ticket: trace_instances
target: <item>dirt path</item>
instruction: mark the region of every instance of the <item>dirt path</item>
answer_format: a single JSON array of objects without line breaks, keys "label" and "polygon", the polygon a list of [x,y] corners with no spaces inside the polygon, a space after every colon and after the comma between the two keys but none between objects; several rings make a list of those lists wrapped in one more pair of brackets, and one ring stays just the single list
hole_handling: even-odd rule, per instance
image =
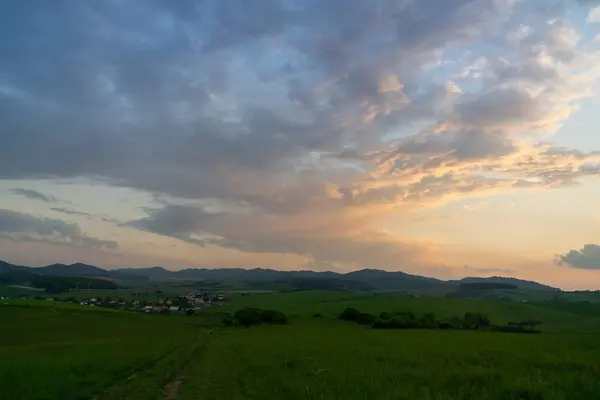
[{"label": "dirt path", "polygon": [[[197,360],[199,354],[206,348],[210,341],[211,336],[207,336],[208,338],[194,348],[182,363],[173,378],[163,387],[161,400],[174,400],[178,399],[179,391],[183,383],[183,378],[187,370],[187,368],[193,360]],[[206,332],[211,335],[211,331]]]},{"label": "dirt path", "polygon": [[182,381],[180,377],[177,378],[177,379],[170,382],[166,385],[165,386],[163,390],[163,396],[164,400],[176,400],[178,396],[179,390],[182,383]]},{"label": "dirt path", "polygon": [[114,381],[101,392],[93,397],[92,400],[99,400],[109,393],[117,387],[131,381],[136,378],[137,375],[142,372],[146,369],[150,368],[154,365],[159,362],[163,355],[161,355],[152,359],[145,363],[136,367],[128,372],[128,373],[124,378]]}]

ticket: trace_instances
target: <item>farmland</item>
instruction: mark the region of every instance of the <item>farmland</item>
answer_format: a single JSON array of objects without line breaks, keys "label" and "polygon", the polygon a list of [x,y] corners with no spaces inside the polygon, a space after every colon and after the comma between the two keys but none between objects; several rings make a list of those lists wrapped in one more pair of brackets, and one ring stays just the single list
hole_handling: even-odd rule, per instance
[{"label": "farmland", "polygon": [[[0,306],[0,399],[288,399],[480,399],[587,399],[599,397],[600,347],[596,334],[600,332],[600,320],[592,310],[555,309],[549,306],[468,299],[418,298],[350,291],[298,291],[276,294],[257,294],[234,297],[228,306],[208,309],[196,316],[159,316],[56,305],[52,302],[13,302]],[[513,334],[485,331],[403,329],[382,330],[336,319],[348,306],[377,315],[382,311],[409,311],[420,314],[433,312],[439,318],[461,315],[468,311],[484,313],[496,324],[533,317],[543,322],[541,335]],[[222,326],[220,322],[224,315],[244,307],[275,309],[283,312],[291,319],[288,325],[261,325],[248,328]]]}]

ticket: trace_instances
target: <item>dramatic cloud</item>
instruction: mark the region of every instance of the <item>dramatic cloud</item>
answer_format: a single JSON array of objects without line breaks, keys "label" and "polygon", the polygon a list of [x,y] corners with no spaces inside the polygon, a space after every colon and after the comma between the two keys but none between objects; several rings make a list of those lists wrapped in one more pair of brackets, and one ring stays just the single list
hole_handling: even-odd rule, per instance
[{"label": "dramatic cloud", "polygon": [[203,245],[214,245],[248,252],[269,253],[292,253],[307,256],[310,260],[328,263],[341,263],[347,266],[356,266],[393,269],[410,261],[410,266],[431,264],[435,259],[435,245],[402,239],[392,235],[367,229],[358,221],[364,218],[370,219],[369,215],[332,215],[325,210],[321,211],[319,218],[306,219],[301,215],[277,215],[237,214],[225,212],[210,212],[198,207],[170,205],[158,210],[150,210],[150,216],[132,223],[134,227],[163,235],[175,237],[188,242]]},{"label": "dramatic cloud", "polygon": [[82,232],[76,224],[71,224],[58,220],[43,218],[38,218],[31,215],[5,210],[0,210],[0,238],[18,241],[51,243],[72,246],[91,247],[98,248],[113,249],[117,247],[116,242],[101,240],[88,236]]},{"label": "dramatic cloud", "polygon": [[[407,211],[456,199],[527,187],[543,188],[570,185],[600,172],[600,155],[553,147],[548,140],[592,91],[600,71],[600,57],[577,30],[571,11],[577,9],[586,16],[585,1],[443,0],[302,0],[73,2],[56,2],[7,2],[0,15],[0,114],[0,170],[4,179],[51,179],[84,177],[110,185],[129,187],[171,199],[163,208],[148,210],[148,217],[129,222],[127,226],[200,245],[218,246],[251,252],[296,253],[315,263],[339,263],[376,267],[436,262],[434,247],[382,231],[378,224],[392,213]],[[80,212],[53,208],[57,212],[84,215]]]},{"label": "dramatic cloud", "polygon": [[56,202],[57,200],[55,197],[41,193],[37,191],[30,189],[18,188],[14,188],[16,189],[11,189],[11,192],[18,195],[34,200],[39,200],[50,203]]},{"label": "dramatic cloud", "polygon": [[570,250],[567,254],[562,254],[557,257],[557,263],[560,265],[565,265],[574,268],[593,270],[600,270],[600,245],[594,244],[585,244],[580,250]]}]

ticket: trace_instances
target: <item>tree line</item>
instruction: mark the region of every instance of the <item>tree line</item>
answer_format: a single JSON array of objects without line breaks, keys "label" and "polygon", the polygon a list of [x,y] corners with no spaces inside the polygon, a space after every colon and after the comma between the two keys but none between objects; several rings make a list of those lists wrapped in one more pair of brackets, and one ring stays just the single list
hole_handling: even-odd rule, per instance
[{"label": "tree line", "polygon": [[355,322],[364,325],[370,325],[375,329],[433,329],[482,330],[488,330],[512,333],[541,333],[536,327],[542,323],[540,321],[530,320],[519,322],[510,322],[506,325],[494,325],[485,314],[474,312],[466,312],[462,318],[457,316],[442,320],[437,319],[433,313],[427,313],[419,316],[410,311],[388,312],[381,312],[378,317],[368,313],[361,312],[353,308],[346,308],[337,318],[341,320]]},{"label": "tree line", "polygon": [[223,319],[222,323],[226,326],[231,326],[238,325],[248,327],[253,325],[268,324],[277,324],[282,325],[290,323],[288,317],[280,311],[272,310],[266,310],[255,308],[244,308],[239,310],[238,310],[233,314]]},{"label": "tree line", "polygon": [[[510,322],[506,325],[494,325],[486,315],[478,312],[467,312],[461,317],[452,317],[441,321],[432,313],[427,313],[420,316],[410,311],[388,312],[382,312],[377,316],[351,308],[347,308],[336,318],[340,320],[355,322],[362,325],[369,325],[374,329],[424,329],[487,330],[512,333],[542,333],[536,327],[542,323],[532,319],[519,322]],[[249,327],[253,325],[268,324],[277,324],[282,325],[289,324],[289,318],[280,311],[255,308],[243,308],[221,320],[224,326],[242,326]],[[315,313],[312,317],[323,318],[323,314]]]}]

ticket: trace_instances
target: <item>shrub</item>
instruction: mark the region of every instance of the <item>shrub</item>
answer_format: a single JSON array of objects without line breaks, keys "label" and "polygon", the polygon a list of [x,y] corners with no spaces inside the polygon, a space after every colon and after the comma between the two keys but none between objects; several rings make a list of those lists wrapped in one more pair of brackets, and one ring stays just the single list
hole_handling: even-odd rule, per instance
[{"label": "shrub", "polygon": [[338,319],[347,321],[351,321],[356,322],[360,313],[358,310],[351,308],[346,308],[338,317]]},{"label": "shrub", "polygon": [[511,326],[517,326],[525,328],[529,327],[529,328],[533,330],[537,326],[541,324],[543,322],[535,320],[529,319],[519,322],[509,322],[508,325]]},{"label": "shrub", "polygon": [[445,330],[448,329],[452,329],[453,327],[451,323],[447,322],[441,322],[438,324],[438,328],[441,329]]},{"label": "shrub", "polygon": [[288,324],[289,322],[287,316],[281,312],[274,310],[262,310],[261,317],[262,322],[276,324]]},{"label": "shrub", "polygon": [[338,317],[338,319],[348,321],[352,321],[361,324],[369,325],[375,323],[375,317],[371,314],[359,312],[358,310],[351,308],[346,308]]},{"label": "shrub", "polygon": [[435,317],[436,316],[432,313],[428,313],[423,315],[418,321],[419,326],[423,328],[433,329],[437,327],[438,326],[438,322]]},{"label": "shrub", "polygon": [[236,311],[233,316],[232,322],[248,327],[252,325],[258,325],[263,323],[278,324],[288,324],[289,321],[286,315],[276,310],[264,310],[252,308],[246,308]]},{"label": "shrub", "polygon": [[384,311],[380,313],[379,318],[382,320],[387,320],[391,319],[392,315],[389,313]]},{"label": "shrub", "polygon": [[468,312],[464,314],[463,323],[463,329],[476,329],[488,327],[490,326],[490,321],[488,317],[483,314],[479,313]]},{"label": "shrub", "polygon": [[245,326],[257,325],[262,323],[262,313],[260,309],[245,308],[239,310],[234,313],[233,319],[238,323]]},{"label": "shrub", "polygon": [[509,333],[514,333],[535,334],[539,334],[542,332],[539,330],[531,328],[527,328],[523,326],[517,325],[507,325],[505,326],[492,326],[491,330],[495,331]]},{"label": "shrub", "polygon": [[370,325],[374,323],[375,319],[376,318],[372,315],[367,313],[360,313],[356,322],[357,322],[360,324],[366,325]]}]

